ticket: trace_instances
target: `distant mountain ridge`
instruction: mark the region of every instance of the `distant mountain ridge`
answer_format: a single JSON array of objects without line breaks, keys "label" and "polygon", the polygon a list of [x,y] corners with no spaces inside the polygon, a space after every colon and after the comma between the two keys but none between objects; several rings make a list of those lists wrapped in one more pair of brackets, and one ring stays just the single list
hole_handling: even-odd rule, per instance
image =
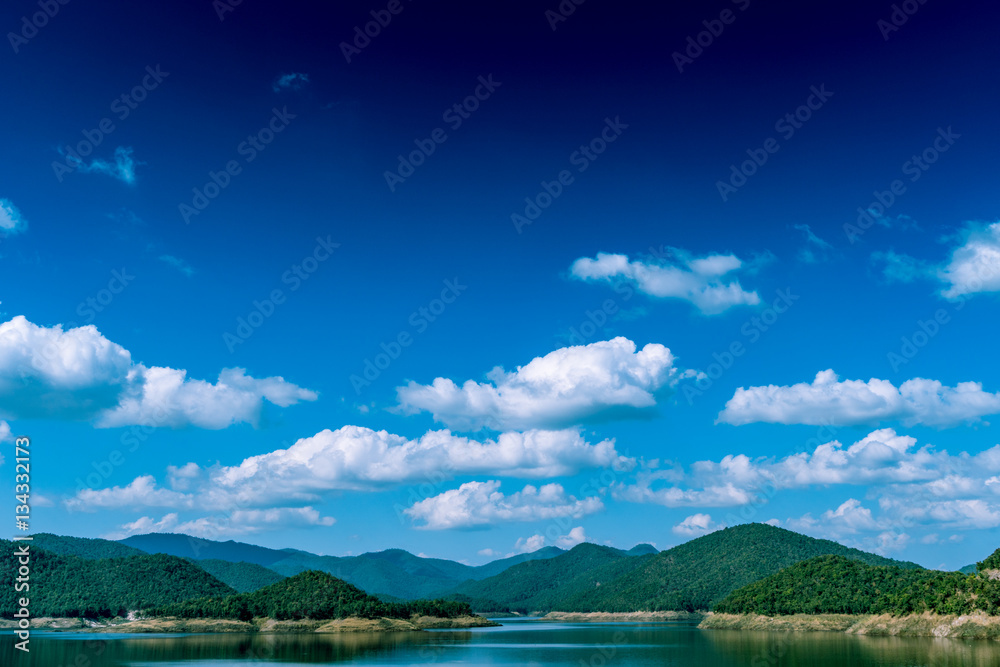
[{"label": "distant mountain ridge", "polygon": [[162,553],[199,560],[207,559],[258,564],[285,576],[292,576],[308,570],[316,570],[328,573],[371,594],[389,599],[420,599],[454,587],[465,581],[482,579],[496,575],[514,565],[533,560],[552,558],[565,552],[557,547],[546,547],[534,552],[496,560],[481,566],[470,566],[450,560],[420,557],[401,549],[391,549],[347,557],[323,556],[296,549],[273,549],[232,541],[221,542],[192,537],[184,534],[153,533],[125,538],[119,543],[149,553]]}]

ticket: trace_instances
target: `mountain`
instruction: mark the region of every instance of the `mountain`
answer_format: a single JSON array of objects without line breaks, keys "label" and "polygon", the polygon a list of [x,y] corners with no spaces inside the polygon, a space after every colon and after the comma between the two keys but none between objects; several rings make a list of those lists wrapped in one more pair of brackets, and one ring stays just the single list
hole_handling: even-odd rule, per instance
[{"label": "mountain", "polygon": [[131,536],[120,541],[121,543],[151,554],[160,553],[191,559],[211,559],[252,563],[267,567],[289,556],[289,552],[232,541],[221,542],[194,537],[183,534],[163,533],[151,533]]},{"label": "mountain", "polygon": [[149,611],[152,615],[206,618],[231,618],[246,620],[256,617],[268,617],[278,619],[329,619],[350,617],[377,618],[408,618],[414,614],[451,618],[472,613],[468,606],[458,602],[424,600],[400,604],[386,603],[327,573],[311,570],[288,578],[254,592],[221,597],[208,597],[160,606]]},{"label": "mountain", "polygon": [[976,566],[978,572],[982,573],[987,571],[1000,570],[1000,548],[999,548],[983,561],[977,563]]},{"label": "mountain", "polygon": [[392,599],[420,599],[457,586],[464,581],[483,579],[497,574],[519,563],[554,557],[564,552],[560,549],[552,547],[495,561],[478,567],[469,566],[449,560],[418,557],[399,548],[347,557],[323,556],[296,549],[273,549],[232,541],[220,542],[196,538],[181,534],[155,533],[126,538],[120,543],[150,553],[164,553],[186,558],[220,560],[260,565],[285,576],[293,576],[306,570],[317,570],[329,573],[372,594]]},{"label": "mountain", "polygon": [[766,524],[745,524],[717,531],[662,552],[648,559],[639,567],[582,595],[562,601],[559,607],[580,611],[686,610],[707,609],[734,590],[770,575],[789,565],[820,555],[839,555],[874,565],[896,565],[911,568],[920,568],[914,563],[903,563],[846,547],[830,540],[820,540]]},{"label": "mountain", "polygon": [[1000,582],[985,576],[890,566],[875,566],[840,556],[820,556],[787,567],[772,575],[734,591],[715,605],[715,611],[723,613],[776,615],[833,613],[838,614],[919,614],[925,612],[960,615],[973,613],[1000,614]]},{"label": "mountain", "polygon": [[39,533],[32,535],[33,546],[56,554],[77,556],[86,559],[92,559],[125,557],[133,555],[144,555],[144,551],[110,540],[62,536],[46,533]]},{"label": "mountain", "polygon": [[244,562],[234,563],[227,561],[215,559],[191,561],[196,565],[224,583],[241,593],[254,591],[282,580],[284,576],[257,564]]},{"label": "mountain", "polygon": [[[176,602],[197,596],[234,594],[234,590],[189,561],[169,555],[135,555],[121,558],[89,559],[53,553],[32,545],[30,549],[30,588],[24,596],[31,600],[31,611],[34,616],[109,617],[124,615],[129,611]],[[13,591],[15,574],[18,568],[13,542],[0,539],[0,587],[7,591]],[[0,614],[9,618],[14,612],[14,594],[1,596]]]},{"label": "mountain", "polygon": [[502,611],[504,607],[511,610],[526,612],[553,609],[562,600],[576,595],[606,581],[610,581],[640,565],[650,555],[633,557],[621,550],[589,543],[583,543],[562,554],[550,559],[525,562],[513,566],[499,574],[480,581],[468,581],[453,589],[439,594],[444,597],[466,600],[478,611]]},{"label": "mountain", "polygon": [[655,554],[659,553],[659,550],[652,545],[643,543],[644,544],[639,544],[628,550],[626,553],[631,556],[637,556]]}]

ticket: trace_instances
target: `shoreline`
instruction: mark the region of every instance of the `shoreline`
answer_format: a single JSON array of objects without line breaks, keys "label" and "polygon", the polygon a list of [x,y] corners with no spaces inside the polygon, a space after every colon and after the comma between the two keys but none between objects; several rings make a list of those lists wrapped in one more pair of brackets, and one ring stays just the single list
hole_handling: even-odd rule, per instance
[{"label": "shoreline", "polygon": [[873,615],[821,614],[814,615],[800,614],[772,617],[754,614],[707,614],[697,627],[706,630],[744,630],[782,632],[834,632],[875,637],[883,636],[955,638],[1000,640],[1000,617],[983,614],[959,615],[942,615],[926,613],[901,616],[892,616],[887,614]]},{"label": "shoreline", "polygon": [[[454,618],[416,616],[409,619],[367,618],[280,620],[269,618],[255,618],[248,622],[231,619],[185,618],[170,617],[137,619],[102,619],[98,621],[82,618],[62,618],[40,617],[32,620],[31,629],[63,632],[144,634],[179,633],[258,633],[266,634],[301,633],[335,634],[342,633],[417,632],[433,629],[464,629],[480,627],[495,627],[501,624],[476,616],[466,616]],[[12,630],[17,624],[7,620],[0,620],[0,630]]]},{"label": "shoreline", "polygon": [[630,622],[634,623],[672,621],[676,620],[699,619],[703,618],[704,614],[694,612],[678,611],[664,611],[660,612],[639,611],[635,612],[550,612],[537,618],[542,621],[559,622]]}]

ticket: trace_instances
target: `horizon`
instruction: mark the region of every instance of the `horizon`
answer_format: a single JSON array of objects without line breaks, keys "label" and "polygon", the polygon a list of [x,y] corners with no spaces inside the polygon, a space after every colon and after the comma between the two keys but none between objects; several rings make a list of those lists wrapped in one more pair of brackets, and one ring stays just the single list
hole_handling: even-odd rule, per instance
[{"label": "horizon", "polygon": [[991,327],[1000,306],[1000,207],[996,202],[997,88],[991,84],[1000,6],[916,2],[900,16],[893,2],[785,3],[732,0],[678,7],[545,1],[491,6],[488,15],[457,3],[292,1],[281,6],[222,2],[175,6],[61,4],[39,27],[37,0],[0,7],[8,66],[1,69],[8,157],[0,167],[0,464],[4,490],[16,488],[17,437],[30,437],[31,512],[24,531],[117,538],[170,531],[264,546],[308,544],[311,552],[356,554],[393,548],[478,564],[547,546],[650,544],[661,551],[727,526],[762,522],[891,558],[954,571],[994,551],[1000,519],[1000,361]]}]

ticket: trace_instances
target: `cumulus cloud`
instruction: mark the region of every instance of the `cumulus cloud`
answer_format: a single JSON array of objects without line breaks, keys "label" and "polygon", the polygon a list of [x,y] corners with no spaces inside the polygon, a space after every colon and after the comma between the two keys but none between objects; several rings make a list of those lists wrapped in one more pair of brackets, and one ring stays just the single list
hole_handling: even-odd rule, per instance
[{"label": "cumulus cloud", "polygon": [[907,425],[922,424],[941,428],[980,421],[984,416],[1000,413],[1000,393],[984,392],[980,382],[962,382],[953,387],[944,386],[940,381],[918,378],[911,379],[896,387],[890,381],[872,378],[866,382],[861,380],[840,380],[832,369],[818,372],[812,384],[801,383],[789,386],[769,385],[738,389],[718,417],[717,422],[741,425],[756,422],[817,425],[834,424],[839,426],[871,424],[889,420],[898,420]]},{"label": "cumulus cloud", "polygon": [[572,277],[586,281],[598,281],[627,280],[643,293],[657,298],[676,298],[690,302],[706,315],[717,314],[737,305],[755,305],[761,302],[758,293],[743,290],[738,280],[726,277],[744,268],[744,262],[734,255],[713,254],[702,257],[696,257],[681,249],[671,248],[669,258],[630,261],[627,255],[598,253],[594,259],[583,257],[573,263],[570,270]]},{"label": "cumulus cloud", "polygon": [[939,279],[947,285],[941,294],[947,298],[957,298],[977,293],[1000,291],[1000,221],[985,225],[971,225],[963,232],[960,245],[953,249],[950,259],[938,272]]},{"label": "cumulus cloud", "polygon": [[528,484],[520,491],[507,496],[499,490],[501,483],[495,480],[484,482],[468,482],[455,489],[446,491],[436,496],[419,501],[403,511],[422,528],[434,530],[480,527],[509,522],[526,522],[566,517],[579,518],[603,510],[603,504],[599,497],[588,497],[579,499],[567,494],[561,485],[553,483],[537,487]]},{"label": "cumulus cloud", "polygon": [[284,89],[299,90],[311,81],[309,75],[304,73],[293,72],[280,75],[273,81],[272,88],[274,92],[279,92]]},{"label": "cumulus cloud", "polygon": [[591,445],[576,431],[534,431],[502,434],[494,440],[476,441],[454,435],[446,430],[429,432],[415,440],[358,426],[345,426],[335,431],[327,430],[297,441],[291,447],[248,458],[236,465],[202,468],[193,463],[167,469],[168,489],[157,485],[154,476],[139,477],[125,487],[80,490],[67,504],[68,509],[83,510],[101,507],[151,507],[228,509],[269,503],[269,498],[279,497],[310,503],[326,492],[348,490],[373,491],[408,482],[443,481],[464,474],[486,474],[497,476],[541,479],[575,474],[585,469],[606,468],[630,469],[635,460],[619,455],[610,439]]},{"label": "cumulus cloud", "polygon": [[97,173],[109,176],[130,185],[134,184],[136,179],[135,168],[139,164],[132,156],[134,150],[130,147],[119,146],[115,150],[113,160],[107,160],[95,158],[89,163],[69,155],[66,159],[73,169],[81,173]]},{"label": "cumulus cloud", "polygon": [[514,550],[509,556],[522,553],[531,553],[540,549],[550,544],[563,549],[570,549],[582,543],[588,541],[584,527],[578,526],[571,529],[567,534],[556,536],[553,540],[547,539],[545,535],[538,533],[526,538],[524,537],[518,539],[515,545]]},{"label": "cumulus cloud", "polygon": [[723,528],[725,526],[714,523],[710,515],[698,513],[687,517],[681,522],[673,526],[672,531],[676,534],[689,537],[699,537]]},{"label": "cumulus cloud", "polygon": [[104,535],[105,539],[122,539],[132,535],[154,533],[179,533],[207,539],[219,539],[258,533],[270,530],[292,528],[317,527],[329,527],[335,523],[335,518],[321,515],[319,511],[311,507],[280,507],[260,510],[238,510],[226,516],[202,517],[181,522],[178,513],[168,513],[158,520],[144,515],[135,521],[123,524],[114,532]]},{"label": "cumulus cloud", "polygon": [[680,376],[670,350],[662,345],[650,343],[638,351],[635,342],[619,336],[611,340],[558,349],[510,372],[498,366],[486,375],[490,382],[466,381],[461,387],[449,378],[436,378],[429,386],[412,382],[397,389],[399,411],[409,414],[425,411],[431,413],[436,421],[460,430],[476,430],[486,427],[497,430],[535,428],[560,428],[590,421],[638,416],[655,408],[657,392],[674,385]]},{"label": "cumulus cloud", "polygon": [[22,232],[27,228],[27,221],[22,215],[19,209],[8,199],[0,198],[0,237],[4,236],[8,236]]},{"label": "cumulus cloud", "polygon": [[283,408],[301,401],[316,400],[316,394],[277,377],[259,379],[248,376],[242,368],[223,369],[216,384],[187,378],[185,370],[162,367],[149,367],[133,362],[129,351],[104,337],[93,325],[64,330],[61,326],[43,327],[33,324],[21,315],[0,325],[0,418],[39,418],[92,421],[99,427],[139,425],[220,429],[239,422],[256,423],[265,400]]}]

